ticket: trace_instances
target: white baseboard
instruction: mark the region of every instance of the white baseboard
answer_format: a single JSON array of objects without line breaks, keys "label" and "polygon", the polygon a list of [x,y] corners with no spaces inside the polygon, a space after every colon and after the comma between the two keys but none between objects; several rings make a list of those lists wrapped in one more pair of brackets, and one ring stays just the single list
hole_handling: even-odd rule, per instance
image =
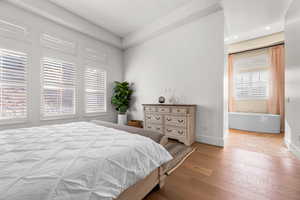
[{"label": "white baseboard", "polygon": [[224,139],[225,138],[221,137],[222,138],[209,136],[199,135],[201,136],[196,136],[196,141],[202,143],[213,145],[217,146],[224,147]]},{"label": "white baseboard", "polygon": [[298,147],[294,144],[287,140],[285,140],[285,143],[290,152],[292,152],[300,161],[300,148]]}]

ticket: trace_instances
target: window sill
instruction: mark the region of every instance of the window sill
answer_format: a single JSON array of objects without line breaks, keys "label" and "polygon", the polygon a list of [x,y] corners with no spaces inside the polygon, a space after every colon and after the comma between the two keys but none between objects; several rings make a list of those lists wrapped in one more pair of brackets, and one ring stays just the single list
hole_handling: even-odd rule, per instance
[{"label": "window sill", "polygon": [[42,121],[47,121],[60,120],[75,119],[76,119],[79,117],[75,115],[64,115],[62,116],[55,116],[43,117],[39,119]]},{"label": "window sill", "polygon": [[84,117],[94,117],[101,116],[110,115],[111,113],[106,111],[105,112],[101,112],[89,113],[84,113]]},{"label": "window sill", "polygon": [[239,101],[254,101],[259,100],[257,101],[261,100],[259,101],[265,101],[269,99],[267,98],[264,97],[260,98],[237,98],[234,100]]},{"label": "window sill", "polygon": [[2,126],[7,125],[20,124],[24,124],[29,122],[28,119],[21,119],[13,120],[15,119],[11,119],[9,120],[0,120],[0,125],[4,125]]}]

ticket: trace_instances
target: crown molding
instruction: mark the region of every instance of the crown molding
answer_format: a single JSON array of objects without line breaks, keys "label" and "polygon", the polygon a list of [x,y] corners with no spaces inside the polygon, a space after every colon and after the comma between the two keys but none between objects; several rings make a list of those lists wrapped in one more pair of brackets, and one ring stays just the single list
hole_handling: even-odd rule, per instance
[{"label": "crown molding", "polygon": [[126,49],[142,43],[179,27],[194,21],[198,19],[223,10],[222,3],[218,0],[204,0],[200,1],[198,0],[177,9],[166,16],[157,21],[146,26],[141,29],[134,32],[123,38],[123,48]]},{"label": "crown molding", "polygon": [[38,15],[54,22],[61,25],[74,30],[100,41],[118,48],[122,48],[122,41],[121,37],[117,36],[103,28],[88,21],[79,16],[68,11],[64,9],[49,1],[33,0],[6,0],[6,2],[30,12],[34,14]]}]

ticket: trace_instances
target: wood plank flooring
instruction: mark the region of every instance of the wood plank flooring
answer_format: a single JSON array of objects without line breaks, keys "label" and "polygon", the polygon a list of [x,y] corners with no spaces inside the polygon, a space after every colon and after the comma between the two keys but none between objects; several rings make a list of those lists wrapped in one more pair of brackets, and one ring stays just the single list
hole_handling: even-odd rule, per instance
[{"label": "wood plank flooring", "polygon": [[158,191],[153,191],[144,199],[149,200],[300,200],[300,161],[289,152],[287,150],[283,143],[283,134],[276,135],[270,134],[253,133],[231,130],[226,140],[225,148],[221,148],[199,143],[195,144],[197,150],[177,169],[168,177],[164,188]]}]

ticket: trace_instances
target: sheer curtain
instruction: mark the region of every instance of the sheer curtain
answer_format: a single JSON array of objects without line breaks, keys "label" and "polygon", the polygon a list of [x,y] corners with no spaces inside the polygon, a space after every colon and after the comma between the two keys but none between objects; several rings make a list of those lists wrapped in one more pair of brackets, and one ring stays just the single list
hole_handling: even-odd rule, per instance
[{"label": "sheer curtain", "polygon": [[234,82],[233,78],[234,80],[233,71],[233,55],[229,55],[228,60],[228,76],[229,86],[228,84],[229,91],[228,96],[229,94],[229,100],[228,98],[229,106],[229,112],[236,112],[235,104],[234,91]]},{"label": "sheer curtain", "polygon": [[271,114],[279,114],[281,117],[281,129],[283,132],[284,128],[284,93],[285,95],[284,88],[284,80],[285,74],[284,65],[285,61],[284,54],[284,45],[280,45],[273,47],[269,48],[269,53],[271,61],[270,75],[269,84],[269,93],[268,108],[268,112]]}]

